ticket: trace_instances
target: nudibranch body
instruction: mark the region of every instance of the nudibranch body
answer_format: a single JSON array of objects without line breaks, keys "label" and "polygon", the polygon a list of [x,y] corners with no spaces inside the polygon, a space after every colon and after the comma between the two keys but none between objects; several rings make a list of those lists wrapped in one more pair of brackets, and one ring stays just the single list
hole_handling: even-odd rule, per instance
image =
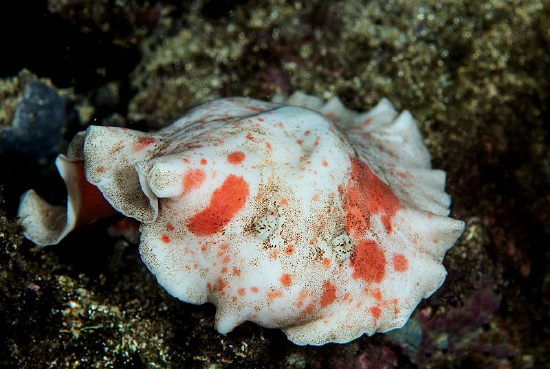
[{"label": "nudibranch body", "polygon": [[196,107],[173,124],[157,132],[147,133],[121,128],[92,126],[73,140],[67,156],[60,156],[57,163],[69,189],[68,208],[49,206],[32,191],[25,193],[19,212],[28,238],[41,245],[55,244],[73,228],[113,212],[101,195],[114,209],[141,222],[140,252],[143,260],[169,294],[192,304],[213,303],[217,306],[216,329],[225,334],[246,320],[265,327],[280,328],[297,344],[321,345],[330,342],[348,342],[366,333],[383,332],[403,326],[421,299],[430,296],[444,281],[446,272],[441,259],[463,231],[463,222],[448,218],[450,198],[444,191],[445,172],[431,169],[430,156],[408,111],[398,115],[387,100],[382,100],[373,110],[362,114],[346,109],[336,97],[325,105],[317,98],[297,93],[289,98],[285,105],[241,98],[215,100]]}]

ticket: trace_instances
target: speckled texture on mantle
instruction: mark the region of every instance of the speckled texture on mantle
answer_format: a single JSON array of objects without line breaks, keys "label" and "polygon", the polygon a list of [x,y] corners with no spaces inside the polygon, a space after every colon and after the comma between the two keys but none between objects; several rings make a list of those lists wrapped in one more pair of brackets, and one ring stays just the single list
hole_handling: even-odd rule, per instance
[{"label": "speckled texture on mantle", "polygon": [[[59,93],[66,99],[67,139],[89,123],[154,129],[167,124],[196,102],[234,94],[269,100],[275,93],[302,90],[322,97],[340,96],[348,107],[359,110],[371,107],[382,97],[389,97],[398,110],[409,109],[417,119],[436,166],[447,171],[454,216],[467,222],[465,234],[444,260],[449,275],[444,287],[417,309],[410,324],[397,333],[361,338],[347,345],[301,348],[289,343],[282,333],[246,324],[224,337],[212,330],[214,309],[210,306],[192,306],[176,302],[159,287],[139,259],[135,246],[107,235],[107,221],[72,235],[52,250],[35,249],[11,223],[20,194],[35,183],[48,181],[56,174],[52,167],[29,156],[2,158],[3,210],[0,225],[0,365],[10,367],[285,367],[296,368],[479,367],[524,368],[545,367],[544,353],[549,351],[548,322],[550,279],[549,271],[550,177],[548,133],[542,123],[548,120],[550,5],[547,1],[490,1],[484,2],[436,1],[342,2],[226,1],[221,8],[208,1],[183,2],[161,1],[154,6],[135,1],[120,2],[51,1],[47,9],[44,1],[26,10],[27,22],[37,22],[35,38],[9,42],[10,68],[2,72],[1,99],[17,98],[17,89],[4,89],[23,67],[51,81],[59,89],[74,87],[70,93]],[[62,185],[52,186],[59,200],[63,197]],[[4,31],[9,35],[17,35],[17,28]]]}]

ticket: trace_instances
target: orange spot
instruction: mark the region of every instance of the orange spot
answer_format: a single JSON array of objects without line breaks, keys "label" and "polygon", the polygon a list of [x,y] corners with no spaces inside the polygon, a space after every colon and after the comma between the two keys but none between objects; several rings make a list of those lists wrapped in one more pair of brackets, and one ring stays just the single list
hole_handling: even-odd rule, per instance
[{"label": "orange spot", "polygon": [[288,200],[286,198],[282,198],[280,201],[280,205],[286,206],[287,204],[288,206]]},{"label": "orange spot", "polygon": [[325,281],[323,285],[323,293],[321,297],[321,307],[325,307],[331,304],[335,301],[336,297],[336,286],[327,281]]},{"label": "orange spot", "polygon": [[277,123],[278,127],[280,128],[284,128],[284,124],[282,122],[278,122],[280,123]]},{"label": "orange spot", "polygon": [[375,319],[376,320],[378,320],[381,314],[381,309],[378,307],[371,307],[370,310],[371,313]]},{"label": "orange spot", "polygon": [[254,138],[251,133],[247,133],[246,138],[251,141],[254,141]]},{"label": "orange spot", "polygon": [[303,144],[303,140],[297,140],[297,142],[300,146],[301,145]]},{"label": "orange spot", "polygon": [[265,121],[264,120],[264,119],[260,117],[256,118],[261,122]]},{"label": "orange spot", "polygon": [[245,296],[246,292],[245,288],[239,288],[237,291],[237,293],[241,296]]},{"label": "orange spot", "polygon": [[148,137],[142,137],[136,140],[138,141],[134,144],[134,151],[140,151],[142,150],[151,144],[157,142],[157,139]]},{"label": "orange spot", "polygon": [[292,283],[292,279],[291,275],[287,274],[283,274],[280,279],[281,284],[285,287],[290,287],[291,283]]},{"label": "orange spot", "polygon": [[218,289],[223,296],[225,288],[228,286],[228,283],[221,278],[218,278],[217,283]]},{"label": "orange spot", "polygon": [[288,245],[285,250],[285,253],[290,256],[291,255],[294,253],[294,249],[293,245]]},{"label": "orange spot", "polygon": [[241,275],[241,271],[238,268],[234,267],[233,267],[232,271],[235,276],[239,276]]},{"label": "orange spot", "polygon": [[305,137],[306,136],[309,136],[310,133],[312,133],[308,130],[304,132]]},{"label": "orange spot", "polygon": [[393,262],[394,268],[397,272],[403,272],[407,270],[408,268],[408,260],[404,255],[400,254],[395,254],[393,258]]},{"label": "orange spot", "polygon": [[170,243],[171,240],[170,239],[169,235],[165,234],[164,233],[161,237],[161,241],[166,244]]},{"label": "orange spot", "polygon": [[354,270],[352,276],[355,279],[360,278],[367,282],[371,282],[380,283],[384,277],[385,273],[385,266],[386,262],[384,252],[374,240],[361,240],[352,255],[350,265]]},{"label": "orange spot", "polygon": [[265,143],[268,151],[272,151],[272,147],[270,143],[268,142]]},{"label": "orange spot", "polygon": [[222,259],[222,263],[226,264],[230,261],[231,257],[228,255],[227,255]]},{"label": "orange spot", "polygon": [[319,197],[319,195],[317,194],[312,197],[312,201],[318,201]]},{"label": "orange spot", "polygon": [[331,119],[335,117],[336,116],[334,112],[330,111],[328,112],[326,112],[325,115],[329,118]]},{"label": "orange spot", "polygon": [[221,270],[221,272],[222,274],[227,272],[228,268],[227,270],[227,267],[223,267]]},{"label": "orange spot", "polygon": [[322,164],[324,167],[328,167],[328,163],[325,159],[324,161],[323,159]]},{"label": "orange spot", "polygon": [[174,227],[171,223],[167,223],[167,230],[170,231],[174,231],[175,228]]},{"label": "orange spot", "polygon": [[206,284],[206,287],[207,291],[211,291],[211,285],[208,281]]},{"label": "orange spot", "polygon": [[331,261],[330,259],[325,257],[322,262],[325,269],[327,269],[330,265]]},{"label": "orange spot", "polygon": [[300,319],[302,320],[309,319],[315,310],[315,306],[316,307],[314,303],[311,303],[307,305],[304,310],[300,313],[299,318]]},{"label": "orange spot", "polygon": [[376,288],[378,289],[375,289],[372,293],[373,297],[377,300],[380,301],[382,299],[382,295],[380,289]]},{"label": "orange spot", "polygon": [[370,217],[375,214],[381,214],[382,223],[389,234],[392,230],[391,220],[395,214],[401,207],[399,200],[389,187],[373,173],[367,164],[354,157],[351,157],[352,170],[350,179],[346,189],[344,204],[346,212],[346,230],[353,238],[358,239],[370,226]]},{"label": "orange spot", "polygon": [[106,168],[102,166],[101,166],[97,168],[97,172],[100,173],[104,173],[106,172]]},{"label": "orange spot", "polygon": [[215,234],[223,230],[223,229],[244,206],[249,192],[249,188],[248,184],[242,177],[238,177],[234,175],[229,175],[225,180],[221,186],[214,190],[209,206],[205,209],[189,219],[187,226],[190,231],[196,235],[203,236],[207,236]]},{"label": "orange spot", "polygon": [[253,293],[257,293],[259,291],[258,287],[253,286],[253,287],[250,288],[250,289]]},{"label": "orange spot", "polygon": [[267,293],[267,298],[269,302],[273,301],[274,299],[282,297],[283,295],[282,291],[278,290],[276,291],[271,291]]},{"label": "orange spot", "polygon": [[203,158],[203,159],[200,160],[200,164],[202,165],[206,165],[207,164],[207,160]]},{"label": "orange spot", "polygon": [[200,188],[204,181],[206,177],[206,175],[204,171],[200,169],[194,169],[187,171],[184,175],[182,179],[182,195],[188,194],[191,190]]},{"label": "orange spot", "polygon": [[243,162],[245,158],[245,154],[243,152],[239,151],[234,151],[236,152],[233,152],[227,156],[227,161],[232,164],[239,164]]}]

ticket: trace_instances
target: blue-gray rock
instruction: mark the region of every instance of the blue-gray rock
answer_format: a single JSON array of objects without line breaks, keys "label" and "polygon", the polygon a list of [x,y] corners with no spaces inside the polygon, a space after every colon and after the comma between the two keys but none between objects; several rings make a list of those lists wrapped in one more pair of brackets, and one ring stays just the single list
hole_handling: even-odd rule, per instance
[{"label": "blue-gray rock", "polygon": [[20,153],[30,155],[38,159],[47,155],[54,151],[61,139],[66,120],[64,100],[58,95],[56,91],[47,85],[39,82],[32,82],[25,86],[22,99],[17,105],[11,127],[0,127],[0,154],[7,153]]}]

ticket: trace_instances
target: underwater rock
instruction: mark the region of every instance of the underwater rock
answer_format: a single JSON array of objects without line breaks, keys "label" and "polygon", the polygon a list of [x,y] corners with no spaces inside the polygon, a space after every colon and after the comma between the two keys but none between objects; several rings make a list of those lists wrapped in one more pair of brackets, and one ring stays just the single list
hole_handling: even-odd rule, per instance
[{"label": "underwater rock", "polygon": [[52,87],[40,82],[30,82],[25,88],[21,99],[18,103],[15,111],[11,127],[0,127],[0,153],[23,153],[34,157],[38,159],[54,152],[61,138],[65,123],[65,102]]}]

